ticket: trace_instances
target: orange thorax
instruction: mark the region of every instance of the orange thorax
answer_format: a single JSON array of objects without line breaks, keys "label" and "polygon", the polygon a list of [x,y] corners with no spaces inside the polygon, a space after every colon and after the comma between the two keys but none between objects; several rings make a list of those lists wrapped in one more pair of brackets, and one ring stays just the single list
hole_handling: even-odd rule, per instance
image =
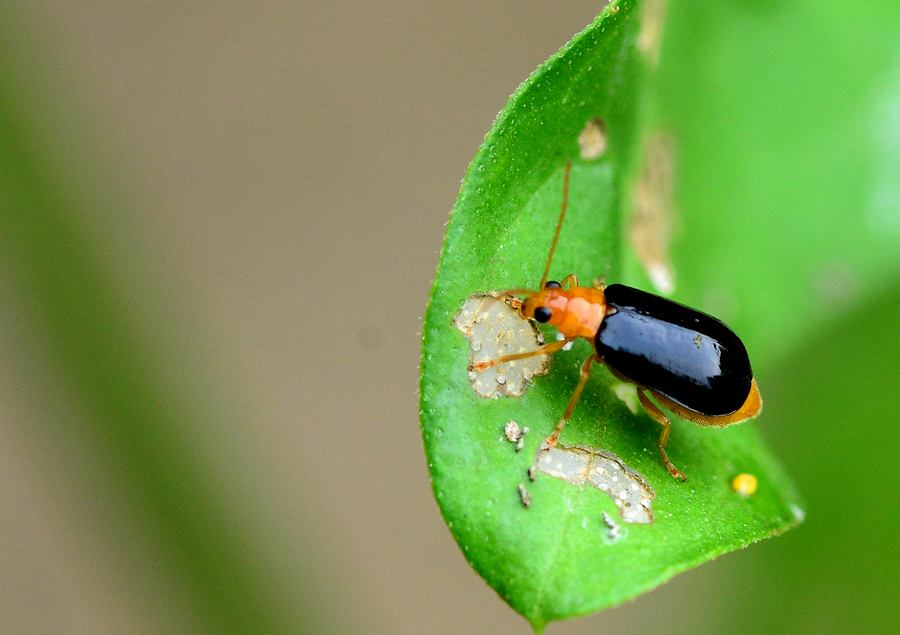
[{"label": "orange thorax", "polygon": [[581,337],[593,340],[607,311],[604,292],[600,289],[579,286],[568,289],[554,288],[545,289],[524,300],[522,310],[525,317],[533,317],[534,309],[540,306],[544,306],[550,309],[552,313],[548,323],[556,327],[559,332],[566,337]]}]

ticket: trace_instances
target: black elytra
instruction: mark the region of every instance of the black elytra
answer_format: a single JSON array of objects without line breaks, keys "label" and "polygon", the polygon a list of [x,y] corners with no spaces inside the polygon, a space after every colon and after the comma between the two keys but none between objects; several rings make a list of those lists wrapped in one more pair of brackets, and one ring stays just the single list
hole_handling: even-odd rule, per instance
[{"label": "black elytra", "polygon": [[722,322],[708,315],[662,297],[620,284],[614,284],[605,288],[607,313],[595,337],[596,351],[608,366],[627,379],[662,395],[690,410],[708,416],[727,416],[739,410],[749,395],[753,376],[747,351],[740,339]]}]

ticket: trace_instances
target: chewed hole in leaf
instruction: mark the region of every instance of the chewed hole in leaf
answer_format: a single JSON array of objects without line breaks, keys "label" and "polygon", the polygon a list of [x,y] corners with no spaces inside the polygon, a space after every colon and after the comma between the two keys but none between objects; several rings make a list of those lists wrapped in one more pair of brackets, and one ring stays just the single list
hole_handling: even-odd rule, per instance
[{"label": "chewed hole in leaf", "polygon": [[588,121],[578,138],[579,148],[579,153],[582,159],[589,160],[596,160],[605,154],[608,143],[608,134],[605,122],[602,118],[595,118]]},{"label": "chewed hole in leaf", "polygon": [[641,474],[630,467],[618,456],[608,451],[578,445],[568,446],[558,444],[551,447],[542,446],[538,451],[536,459],[537,469],[543,473],[576,485],[588,484],[609,495],[617,505],[622,518],[626,523],[647,524],[653,523],[652,502],[656,495],[654,491]]},{"label": "chewed hole in leaf", "polygon": [[643,5],[641,26],[636,43],[639,50],[644,54],[645,58],[650,65],[655,67],[659,60],[659,52],[665,15],[665,0],[650,0]]},{"label": "chewed hole in leaf", "polygon": [[[451,322],[470,341],[470,367],[479,362],[491,361],[508,354],[528,352],[535,350],[544,344],[543,336],[534,324],[520,317],[517,311],[501,297],[484,294],[476,294],[469,297]],[[470,369],[468,377],[475,392],[484,398],[495,398],[503,396],[523,396],[533,376],[544,375],[549,369],[549,355],[537,355],[523,359],[507,362],[478,371]]]}]

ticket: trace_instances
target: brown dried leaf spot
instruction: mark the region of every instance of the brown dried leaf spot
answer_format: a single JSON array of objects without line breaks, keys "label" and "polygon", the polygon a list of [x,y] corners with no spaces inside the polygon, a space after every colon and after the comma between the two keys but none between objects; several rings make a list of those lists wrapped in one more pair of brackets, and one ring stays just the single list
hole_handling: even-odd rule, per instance
[{"label": "brown dried leaf spot", "polygon": [[657,290],[665,295],[674,292],[674,272],[669,256],[669,248],[676,220],[673,205],[673,194],[675,167],[675,140],[669,135],[657,133],[650,136],[644,144],[643,164],[634,188],[634,210],[629,229],[629,239],[637,256]]},{"label": "brown dried leaf spot", "polygon": [[587,160],[596,160],[605,154],[608,143],[608,137],[607,128],[605,122],[602,118],[595,118],[588,121],[578,138],[581,158]]}]

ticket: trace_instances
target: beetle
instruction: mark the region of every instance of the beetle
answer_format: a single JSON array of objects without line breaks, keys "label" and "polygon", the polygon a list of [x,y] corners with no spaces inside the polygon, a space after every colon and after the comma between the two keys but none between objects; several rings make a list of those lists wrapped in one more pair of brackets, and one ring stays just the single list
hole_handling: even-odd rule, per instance
[{"label": "beetle", "polygon": [[664,464],[672,476],[686,481],[686,476],[671,463],[666,452],[671,421],[651,399],[683,419],[705,426],[725,426],[755,417],[761,411],[762,403],[745,346],[732,330],[716,318],[663,297],[621,284],[606,285],[602,282],[596,287],[580,287],[576,275],[569,275],[560,282],[548,280],[551,263],[566,213],[571,163],[566,163],[562,207],[539,290],[510,289],[501,293],[522,318],[552,325],[560,332],[561,339],[533,350],[472,364],[470,370],[480,371],[496,365],[537,355],[552,354],[576,339],[583,338],[591,343],[594,352],[582,363],[579,380],[560,421],[546,441],[548,446],[555,445],[563,428],[571,417],[595,362],[603,362],[618,379],[636,385],[639,400],[646,412],[662,426],[663,431],[657,442]]}]

